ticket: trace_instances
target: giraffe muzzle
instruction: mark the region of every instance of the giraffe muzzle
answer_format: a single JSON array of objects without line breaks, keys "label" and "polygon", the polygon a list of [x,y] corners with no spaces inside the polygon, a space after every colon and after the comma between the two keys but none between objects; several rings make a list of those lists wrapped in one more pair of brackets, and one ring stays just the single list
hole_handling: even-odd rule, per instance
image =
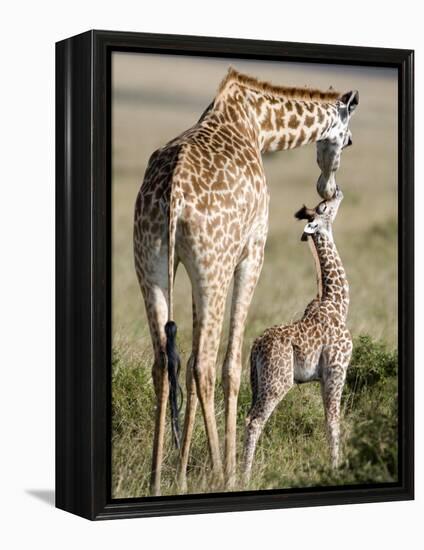
[{"label": "giraffe muzzle", "polygon": [[331,172],[327,175],[321,173],[319,177],[316,185],[318,194],[324,199],[327,200],[331,199],[335,195],[337,187],[335,176],[335,172]]}]

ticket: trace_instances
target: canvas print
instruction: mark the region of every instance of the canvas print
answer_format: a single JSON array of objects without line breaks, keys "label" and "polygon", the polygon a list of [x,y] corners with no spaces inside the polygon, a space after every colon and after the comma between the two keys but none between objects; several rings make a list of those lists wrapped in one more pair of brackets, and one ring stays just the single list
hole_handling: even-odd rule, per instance
[{"label": "canvas print", "polygon": [[385,484],[398,481],[398,363],[397,359],[398,173],[398,85],[396,69],[192,56],[112,52],[111,79],[112,177],[111,181],[112,247],[112,344],[111,493],[113,499],[171,495]]}]

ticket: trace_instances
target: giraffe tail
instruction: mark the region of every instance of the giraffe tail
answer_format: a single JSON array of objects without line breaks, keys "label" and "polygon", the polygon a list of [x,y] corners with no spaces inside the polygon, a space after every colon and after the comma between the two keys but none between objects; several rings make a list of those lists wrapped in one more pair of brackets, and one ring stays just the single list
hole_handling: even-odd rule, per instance
[{"label": "giraffe tail", "polygon": [[[169,204],[168,235],[168,321],[165,326],[167,366],[169,385],[169,396],[173,437],[176,448],[180,450],[180,436],[179,413],[182,406],[182,391],[178,381],[181,363],[176,344],[177,324],[172,320],[173,314],[173,291],[174,269],[175,241],[177,216],[175,195],[173,194],[171,189]],[[178,394],[180,394],[180,405],[178,405]]]},{"label": "giraffe tail", "polygon": [[172,429],[174,444],[178,450],[180,447],[180,436],[179,415],[180,408],[178,405],[178,393],[182,394],[178,380],[181,364],[179,355],[177,349],[176,344],[177,324],[173,321],[168,321],[165,326],[166,342],[166,350],[169,385],[170,386],[169,395],[171,414]]}]

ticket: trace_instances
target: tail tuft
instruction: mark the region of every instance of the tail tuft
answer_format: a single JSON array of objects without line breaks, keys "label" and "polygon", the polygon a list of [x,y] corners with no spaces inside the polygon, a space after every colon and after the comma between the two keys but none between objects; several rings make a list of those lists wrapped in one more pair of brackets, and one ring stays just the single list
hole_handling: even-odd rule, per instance
[{"label": "tail tuft", "polygon": [[181,362],[176,347],[176,342],[177,326],[175,322],[170,320],[165,324],[167,362],[169,385],[170,385],[169,396],[171,413],[172,429],[175,446],[179,449],[180,447],[180,435],[179,416],[178,395],[181,391],[178,380]]},{"label": "tail tuft", "polygon": [[165,326],[165,332],[167,339],[175,339],[177,332],[177,326],[175,322],[173,321],[168,321]]}]

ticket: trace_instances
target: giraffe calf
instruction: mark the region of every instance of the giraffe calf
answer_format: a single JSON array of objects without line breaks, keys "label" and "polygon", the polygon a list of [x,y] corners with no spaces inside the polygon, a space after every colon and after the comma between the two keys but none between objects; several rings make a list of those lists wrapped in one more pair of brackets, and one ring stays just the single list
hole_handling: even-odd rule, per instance
[{"label": "giraffe calf", "polygon": [[352,340],[346,324],[349,301],[349,287],[344,269],[333,239],[332,225],[343,197],[341,190],[337,187],[332,199],[321,201],[314,210],[304,207],[295,214],[296,218],[308,220],[302,235],[302,241],[308,241],[316,264],[318,295],[307,307],[301,320],[289,325],[274,326],[268,329],[254,342],[250,355],[252,398],[252,403],[246,422],[243,474],[245,483],[249,481],[256,444],[265,424],[276,407],[294,384],[320,380],[332,466],[337,468],[339,453],[340,402],[346,374],[352,351]]}]

